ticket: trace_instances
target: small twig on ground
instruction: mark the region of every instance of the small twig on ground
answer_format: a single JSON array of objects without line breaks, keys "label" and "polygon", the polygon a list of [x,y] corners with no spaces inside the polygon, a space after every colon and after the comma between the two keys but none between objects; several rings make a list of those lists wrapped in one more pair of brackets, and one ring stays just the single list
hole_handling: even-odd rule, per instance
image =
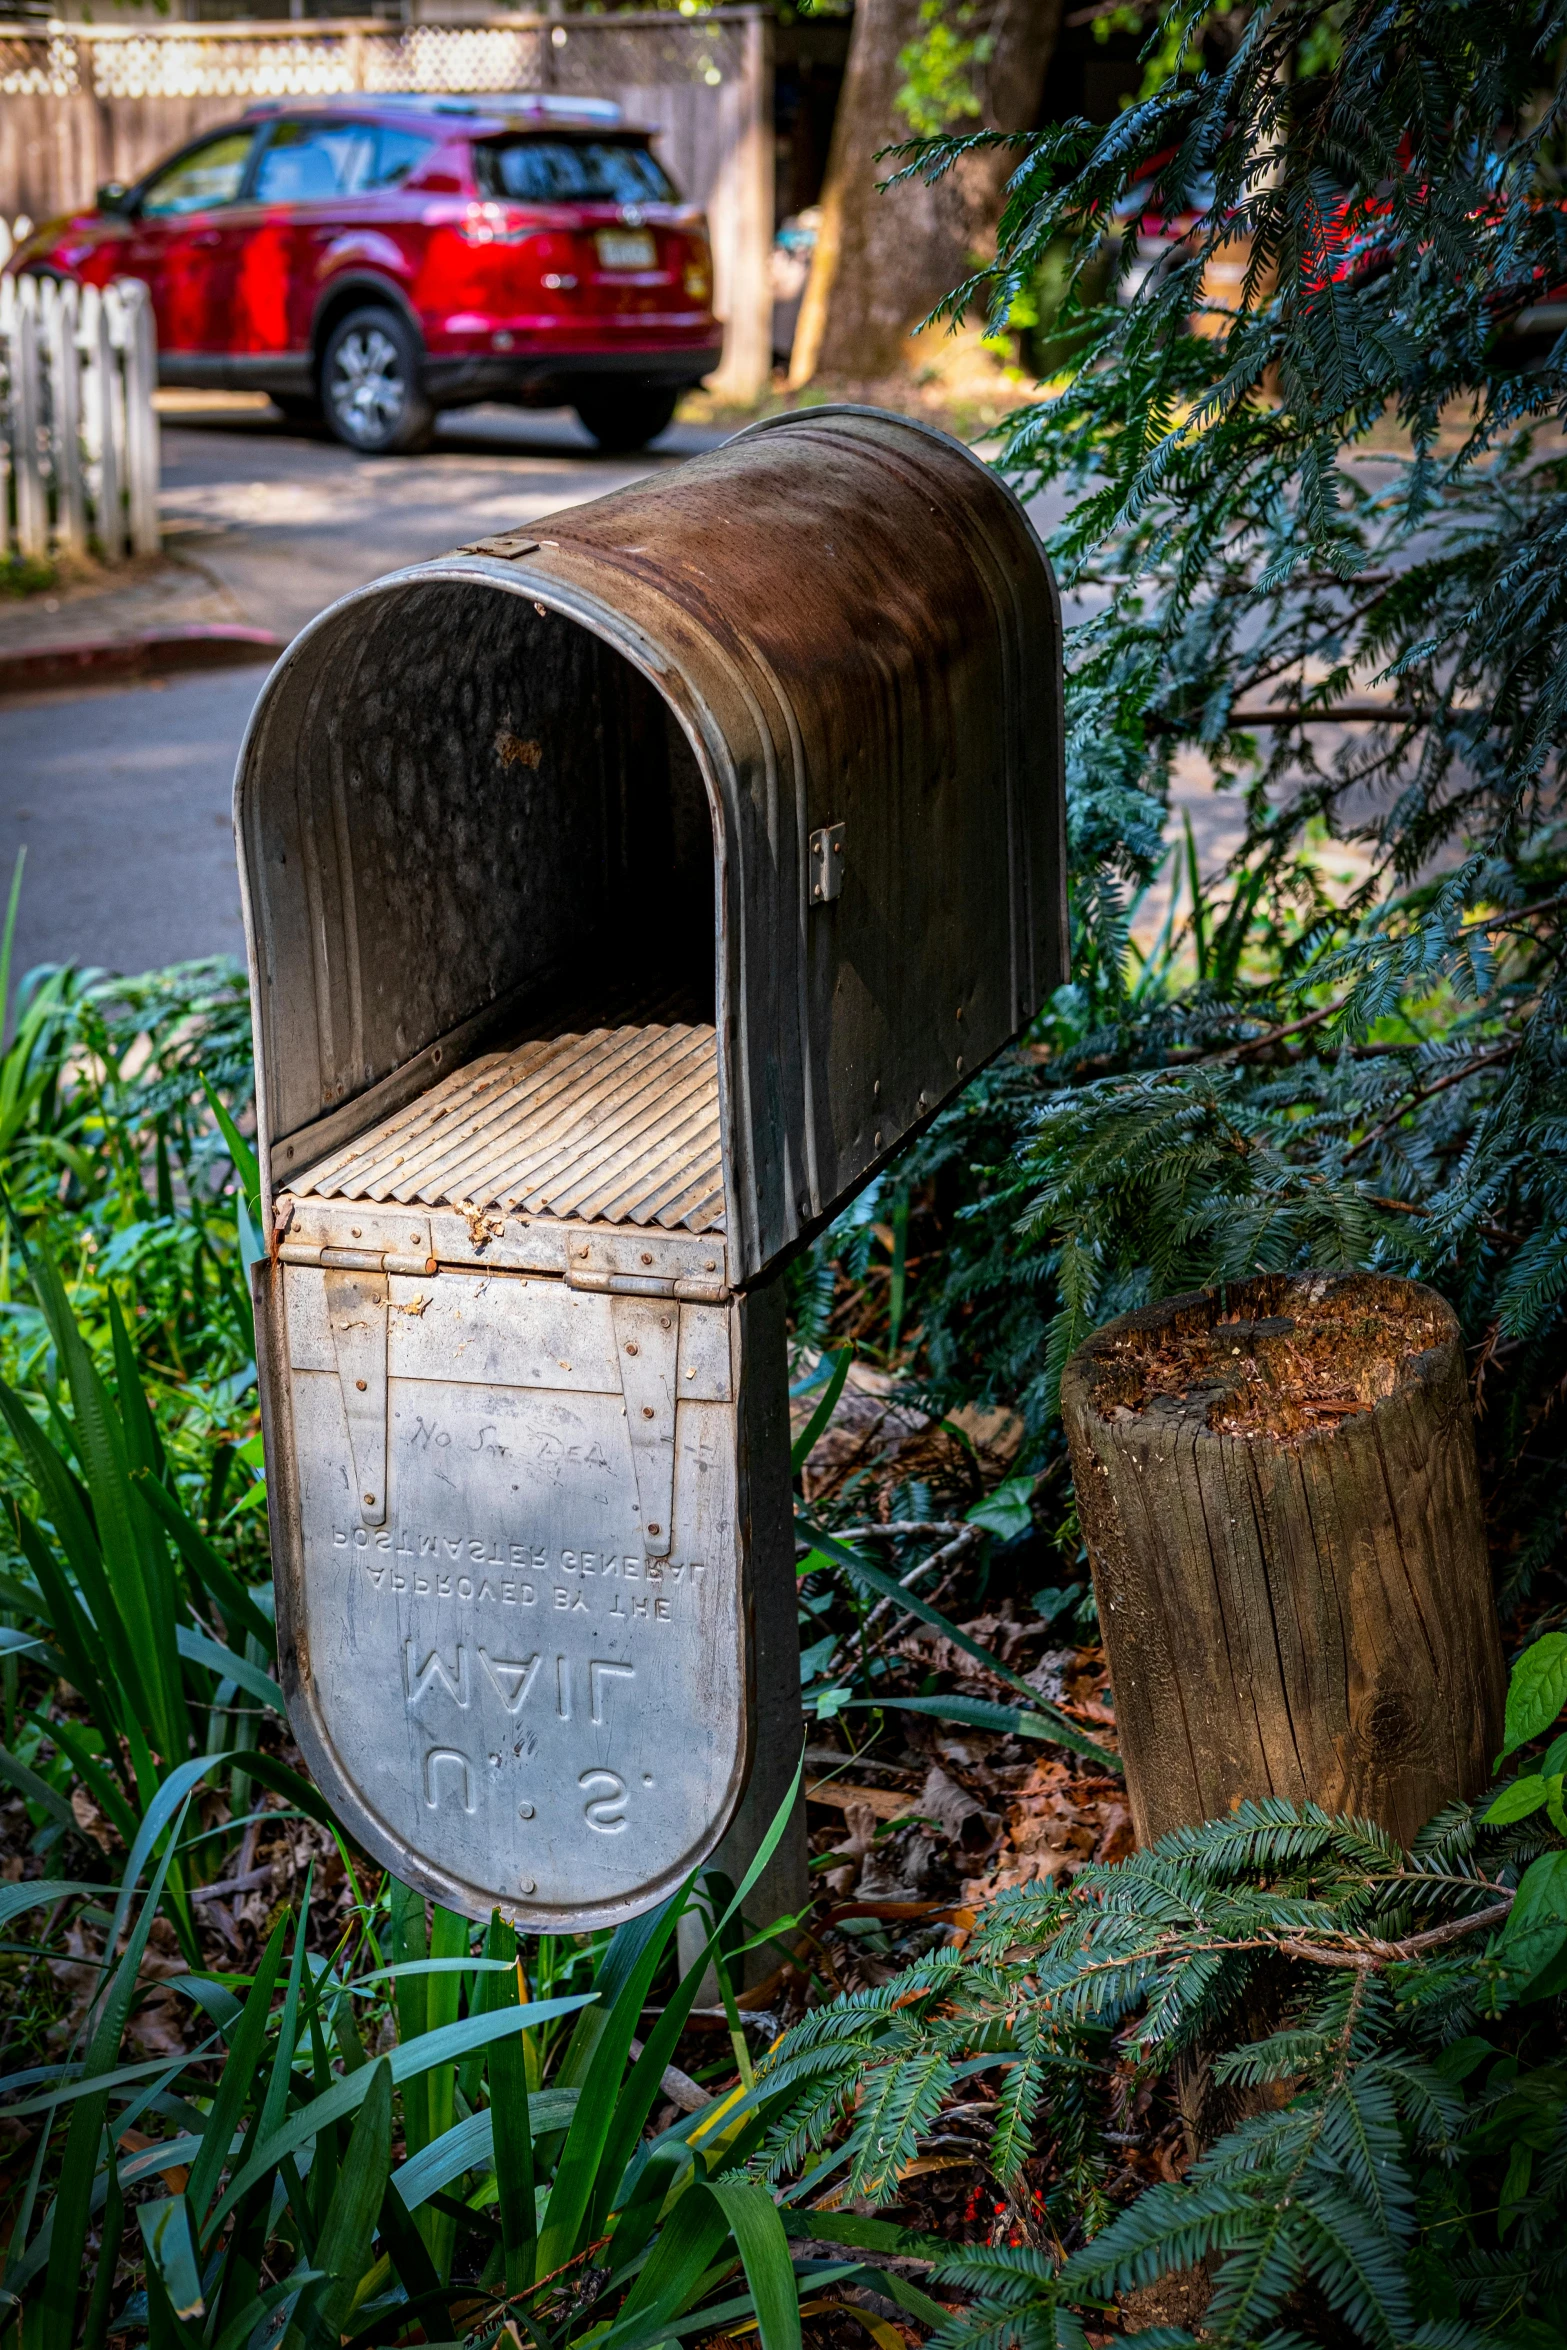
[{"label": "small twig on ground", "polygon": [[950,1538],[967,1530],[964,1521],[878,1521],[861,1522],[838,1530],[844,1539],[867,1538],[885,1540],[905,1538]]}]

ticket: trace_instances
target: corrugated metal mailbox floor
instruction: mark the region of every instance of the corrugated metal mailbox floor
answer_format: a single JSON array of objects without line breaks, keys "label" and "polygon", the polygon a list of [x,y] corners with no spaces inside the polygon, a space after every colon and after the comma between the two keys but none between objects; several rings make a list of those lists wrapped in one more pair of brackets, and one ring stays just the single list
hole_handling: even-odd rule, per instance
[{"label": "corrugated metal mailbox floor", "polygon": [[618,1027],[530,1042],[477,1059],[288,1186],[293,1194],[470,1209],[498,1206],[519,1213],[719,1233],[724,1227],[715,1030],[710,1024]]}]

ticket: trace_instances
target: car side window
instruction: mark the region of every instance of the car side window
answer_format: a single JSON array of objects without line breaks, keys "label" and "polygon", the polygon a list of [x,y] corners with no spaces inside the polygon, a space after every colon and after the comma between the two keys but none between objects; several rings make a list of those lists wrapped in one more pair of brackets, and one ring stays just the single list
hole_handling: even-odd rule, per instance
[{"label": "car side window", "polygon": [[255,136],[254,130],[227,132],[177,159],[146,186],[137,208],[143,218],[177,217],[233,202],[238,196]]},{"label": "car side window", "polygon": [[307,203],[361,192],[372,183],[377,134],[372,126],[351,122],[281,122],[274,127],[258,164],[253,195],[258,203]]},{"label": "car side window", "polygon": [[439,142],[433,138],[391,126],[382,126],[378,132],[373,176],[368,184],[377,189],[397,188],[415,174]]}]

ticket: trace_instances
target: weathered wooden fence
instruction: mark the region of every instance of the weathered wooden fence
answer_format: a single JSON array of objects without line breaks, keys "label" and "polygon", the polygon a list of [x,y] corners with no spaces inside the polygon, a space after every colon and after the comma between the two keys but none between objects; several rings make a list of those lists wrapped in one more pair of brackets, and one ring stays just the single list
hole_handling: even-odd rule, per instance
[{"label": "weathered wooden fence", "polygon": [[725,324],[724,359],[714,387],[739,400],[765,389],[771,362],[773,167],[771,27],[762,8],[746,4],[686,18],[672,11],[398,24],[368,19],[0,29],[0,213],[43,219],[87,203],[103,180],[133,181],[162,155],[257,98],[405,91],[457,94],[527,90],[610,97],[656,134],[662,158],[686,196],[707,210],[713,239],[716,307]]},{"label": "weathered wooden fence", "polygon": [[0,558],[38,559],[96,551],[107,562],[158,551],[159,432],[152,398],[156,377],[156,350],[150,302],[144,285],[127,279],[102,290],[26,276],[0,279]]}]

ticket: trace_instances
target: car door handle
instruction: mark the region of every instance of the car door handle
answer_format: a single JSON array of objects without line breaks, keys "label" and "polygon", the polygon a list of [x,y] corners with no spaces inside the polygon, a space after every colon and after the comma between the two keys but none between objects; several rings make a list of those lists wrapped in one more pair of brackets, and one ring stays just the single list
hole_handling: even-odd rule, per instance
[{"label": "car door handle", "polygon": [[193,246],[202,248],[215,246],[221,242],[221,232],[215,229],[194,234],[192,241]]}]

